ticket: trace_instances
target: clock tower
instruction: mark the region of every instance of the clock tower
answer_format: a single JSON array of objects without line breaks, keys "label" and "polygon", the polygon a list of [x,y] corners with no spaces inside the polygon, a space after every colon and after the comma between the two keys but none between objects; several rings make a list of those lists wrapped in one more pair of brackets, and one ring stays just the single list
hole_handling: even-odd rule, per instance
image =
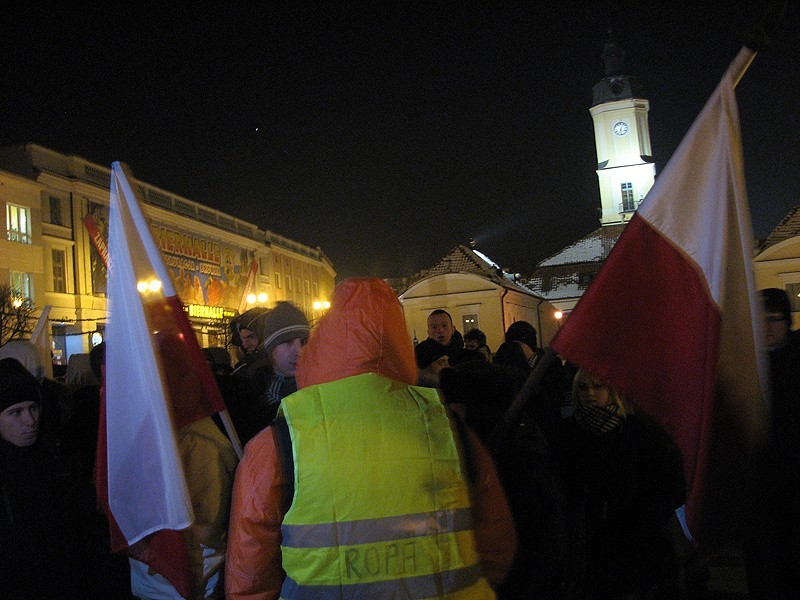
[{"label": "clock tower", "polygon": [[597,169],[601,200],[601,225],[618,225],[627,222],[653,184],[655,176],[655,166],[652,159],[648,121],[649,101],[643,98],[636,79],[624,73],[624,54],[611,38],[604,46],[602,57],[605,68],[605,77],[593,86],[593,102],[590,111],[593,119],[597,154]]}]

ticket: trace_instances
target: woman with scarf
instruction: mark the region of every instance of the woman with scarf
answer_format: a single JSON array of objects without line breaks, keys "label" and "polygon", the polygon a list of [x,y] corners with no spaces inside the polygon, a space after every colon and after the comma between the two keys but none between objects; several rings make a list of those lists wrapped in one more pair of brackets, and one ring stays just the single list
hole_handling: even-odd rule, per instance
[{"label": "woman with scarf", "polygon": [[634,412],[619,393],[580,369],[574,379],[572,393],[574,414],[561,422],[554,440],[553,455],[564,483],[567,502],[567,521],[571,526],[566,579],[568,597],[598,599],[643,598],[672,598],[678,596],[677,565],[672,539],[674,509],[683,504],[686,492],[680,451],[668,435],[654,420],[639,412]]}]

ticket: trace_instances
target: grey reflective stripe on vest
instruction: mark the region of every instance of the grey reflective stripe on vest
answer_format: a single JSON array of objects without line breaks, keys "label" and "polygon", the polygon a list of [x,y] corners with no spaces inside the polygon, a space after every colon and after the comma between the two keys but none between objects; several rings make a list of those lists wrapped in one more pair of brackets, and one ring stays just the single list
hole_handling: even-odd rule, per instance
[{"label": "grey reflective stripe on vest", "polygon": [[441,597],[468,587],[478,582],[481,577],[479,566],[475,566],[428,575],[357,584],[345,584],[325,586],[315,585],[301,586],[287,576],[281,590],[281,598],[287,600],[301,600],[305,599],[324,600],[339,600],[343,598],[359,600],[373,600],[377,598],[402,598],[417,599]]},{"label": "grey reflective stripe on vest", "polygon": [[281,546],[299,548],[322,548],[382,542],[468,530],[472,527],[470,508],[437,511],[390,517],[333,523],[294,525],[284,523],[281,527],[282,537]]}]

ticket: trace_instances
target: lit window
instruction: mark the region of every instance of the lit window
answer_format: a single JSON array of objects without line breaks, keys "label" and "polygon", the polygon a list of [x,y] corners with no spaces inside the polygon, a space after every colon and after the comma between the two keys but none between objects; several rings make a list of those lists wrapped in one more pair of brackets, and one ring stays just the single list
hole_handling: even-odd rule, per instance
[{"label": "lit window", "polygon": [[12,293],[19,296],[33,301],[33,276],[29,273],[14,271],[10,271],[10,286]]},{"label": "lit window", "polygon": [[462,315],[462,329],[465,333],[473,329],[478,329],[479,327],[477,314]]},{"label": "lit window", "polygon": [[53,248],[52,253],[53,291],[57,293],[66,293],[66,260],[64,250],[54,249]]},{"label": "lit window", "polygon": [[7,239],[10,241],[24,243],[28,244],[32,243],[30,233],[30,214],[28,208],[12,204],[6,204],[7,230]]},{"label": "lit window", "polygon": [[788,295],[790,300],[791,308],[792,312],[800,312],[800,283],[790,283],[786,285],[786,291]]}]

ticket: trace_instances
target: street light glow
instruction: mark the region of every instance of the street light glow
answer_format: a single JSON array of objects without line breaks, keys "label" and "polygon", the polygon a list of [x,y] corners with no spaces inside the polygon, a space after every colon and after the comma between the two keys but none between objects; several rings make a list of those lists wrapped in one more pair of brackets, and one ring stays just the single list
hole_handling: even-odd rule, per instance
[{"label": "street light glow", "polygon": [[162,282],[158,279],[153,279],[149,280],[140,280],[137,284],[137,289],[140,293],[153,292],[158,292],[162,286]]}]

